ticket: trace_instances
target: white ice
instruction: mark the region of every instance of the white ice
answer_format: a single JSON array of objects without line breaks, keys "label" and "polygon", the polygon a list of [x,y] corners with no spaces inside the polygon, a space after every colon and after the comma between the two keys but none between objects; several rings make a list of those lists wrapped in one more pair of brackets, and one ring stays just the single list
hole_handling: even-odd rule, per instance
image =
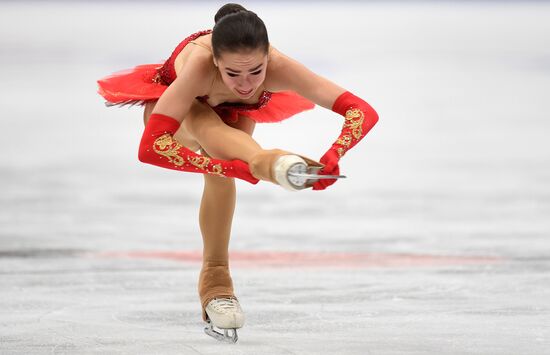
[{"label": "white ice", "polygon": [[[550,109],[550,3],[539,1],[431,2],[246,2],[266,23],[274,46],[371,103],[380,115],[380,123],[342,160],[341,169],[349,178],[322,192],[289,193],[274,185],[238,183],[238,199],[231,243],[231,251],[371,253],[400,260],[402,254],[423,257],[429,262],[416,265],[345,267],[281,265],[269,267],[233,266],[234,287],[248,318],[235,346],[220,344],[203,334],[196,285],[200,264],[167,259],[99,257],[99,253],[141,251],[201,251],[201,240],[197,220],[203,178],[138,163],[137,149],[143,126],[140,109],[106,109],[96,91],[96,79],[118,70],[165,59],[181,39],[194,31],[211,27],[219,2],[64,2],[0,2],[0,328],[0,353],[5,354],[437,354],[548,354],[550,343]],[[318,159],[338,135],[343,118],[319,107],[280,124],[257,125],[255,137],[265,148],[282,148]],[[430,263],[430,257],[480,257],[479,263]]]}]

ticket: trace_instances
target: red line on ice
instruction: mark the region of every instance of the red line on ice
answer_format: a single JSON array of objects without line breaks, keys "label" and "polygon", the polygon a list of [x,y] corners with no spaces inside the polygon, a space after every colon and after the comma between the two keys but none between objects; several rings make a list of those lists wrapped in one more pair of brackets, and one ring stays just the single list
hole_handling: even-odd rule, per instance
[{"label": "red line on ice", "polygon": [[[324,252],[295,252],[273,251],[232,251],[229,260],[232,267],[342,267],[362,268],[369,267],[411,267],[434,266],[491,264],[501,262],[503,258],[487,256],[455,256],[412,254],[366,253]],[[202,251],[132,251],[130,252],[108,252],[95,254],[102,257],[149,259],[162,259],[188,263],[202,263]]]}]

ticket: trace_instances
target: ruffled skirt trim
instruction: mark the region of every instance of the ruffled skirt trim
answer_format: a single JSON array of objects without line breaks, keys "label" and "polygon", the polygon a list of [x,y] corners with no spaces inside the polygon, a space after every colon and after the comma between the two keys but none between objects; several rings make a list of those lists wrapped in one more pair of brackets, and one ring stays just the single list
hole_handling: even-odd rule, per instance
[{"label": "ruffled skirt trim", "polygon": [[107,107],[117,105],[123,106],[127,104],[142,104],[147,101],[153,100],[157,100],[162,94],[166,90],[167,86],[162,84],[160,81],[157,69],[163,66],[160,64],[146,64],[137,66],[131,69],[120,71],[97,81],[98,85],[98,93],[105,98]]}]

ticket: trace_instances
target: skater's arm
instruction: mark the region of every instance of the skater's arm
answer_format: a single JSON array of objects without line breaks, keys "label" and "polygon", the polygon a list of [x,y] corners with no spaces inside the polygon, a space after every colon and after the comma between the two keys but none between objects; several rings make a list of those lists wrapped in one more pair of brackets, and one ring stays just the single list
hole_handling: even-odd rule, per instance
[{"label": "skater's arm", "polygon": [[368,103],[325,78],[316,74],[297,61],[273,49],[271,60],[268,69],[269,80],[267,84],[277,90],[291,90],[321,106],[331,110],[345,117],[345,122],[340,135],[334,144],[339,146],[335,148],[340,157],[359,142],[378,121],[378,114]]},{"label": "skater's arm", "polygon": [[[213,66],[208,56],[199,53],[188,58],[188,62],[182,67],[173,83],[169,85],[160,97],[151,113],[150,117],[146,124],[145,130],[141,142],[139,159],[143,162],[154,164],[156,156],[146,153],[151,151],[154,140],[161,135],[168,134],[171,140],[176,132],[187,115],[191,112],[193,105],[197,105],[196,97],[204,95],[209,88],[206,83],[210,78]],[[160,114],[163,119],[158,119]]]},{"label": "skater's arm", "polygon": [[[349,92],[330,81],[314,73],[298,62],[275,50],[270,61],[271,71],[271,84],[281,90],[291,90],[308,99],[343,116],[345,120],[339,136],[319,161],[325,165],[321,173],[331,175],[337,175],[339,171],[338,163],[341,157],[361,140],[378,121],[378,114],[367,102]],[[336,180],[321,180],[314,185],[314,189],[324,189]]]},{"label": "skater's arm", "polygon": [[266,84],[271,91],[280,91],[291,90],[308,99],[318,105],[328,109],[332,109],[333,104],[338,96],[347,91],[346,90],[327,79],[315,73],[294,59],[289,57],[275,49],[273,49],[270,55],[270,60],[267,73]]},{"label": "skater's arm", "polygon": [[166,115],[172,117],[181,123],[190,110],[192,105],[195,101],[196,97],[206,95],[210,88],[210,84],[215,75],[214,68],[210,57],[201,53],[197,53],[189,58],[187,63],[183,65],[175,80],[163,93],[156,104],[152,114],[156,113]]}]

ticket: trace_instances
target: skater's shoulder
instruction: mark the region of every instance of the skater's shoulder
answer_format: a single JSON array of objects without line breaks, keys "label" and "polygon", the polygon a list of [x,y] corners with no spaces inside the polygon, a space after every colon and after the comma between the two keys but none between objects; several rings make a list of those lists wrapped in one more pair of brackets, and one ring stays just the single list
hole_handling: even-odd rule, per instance
[{"label": "skater's shoulder", "polygon": [[196,38],[189,41],[188,44],[191,44],[191,47],[195,46],[203,49],[212,56],[213,49],[212,51],[212,35],[213,34],[210,33],[206,34]]},{"label": "skater's shoulder", "polygon": [[284,71],[286,62],[288,57],[274,47],[270,45],[268,55],[268,63],[266,73],[266,80],[272,79],[276,80],[280,75],[282,71]]},{"label": "skater's shoulder", "polygon": [[270,47],[269,58],[266,75],[265,83],[269,91],[283,91],[291,89],[288,83],[299,79],[304,76],[304,67],[297,61],[284,53],[273,47]]},{"label": "skater's shoulder", "polygon": [[201,42],[201,46],[190,46],[194,48],[186,49],[179,53],[174,63],[174,68],[178,76],[187,69],[191,72],[197,74],[202,74],[211,73],[215,67],[213,63],[212,57],[212,53],[205,49]]},{"label": "skater's shoulder", "polygon": [[268,67],[269,72],[276,74],[281,74],[287,72],[295,66],[298,62],[290,56],[282,52],[276,48],[272,46],[270,46],[268,57],[269,62]]}]

